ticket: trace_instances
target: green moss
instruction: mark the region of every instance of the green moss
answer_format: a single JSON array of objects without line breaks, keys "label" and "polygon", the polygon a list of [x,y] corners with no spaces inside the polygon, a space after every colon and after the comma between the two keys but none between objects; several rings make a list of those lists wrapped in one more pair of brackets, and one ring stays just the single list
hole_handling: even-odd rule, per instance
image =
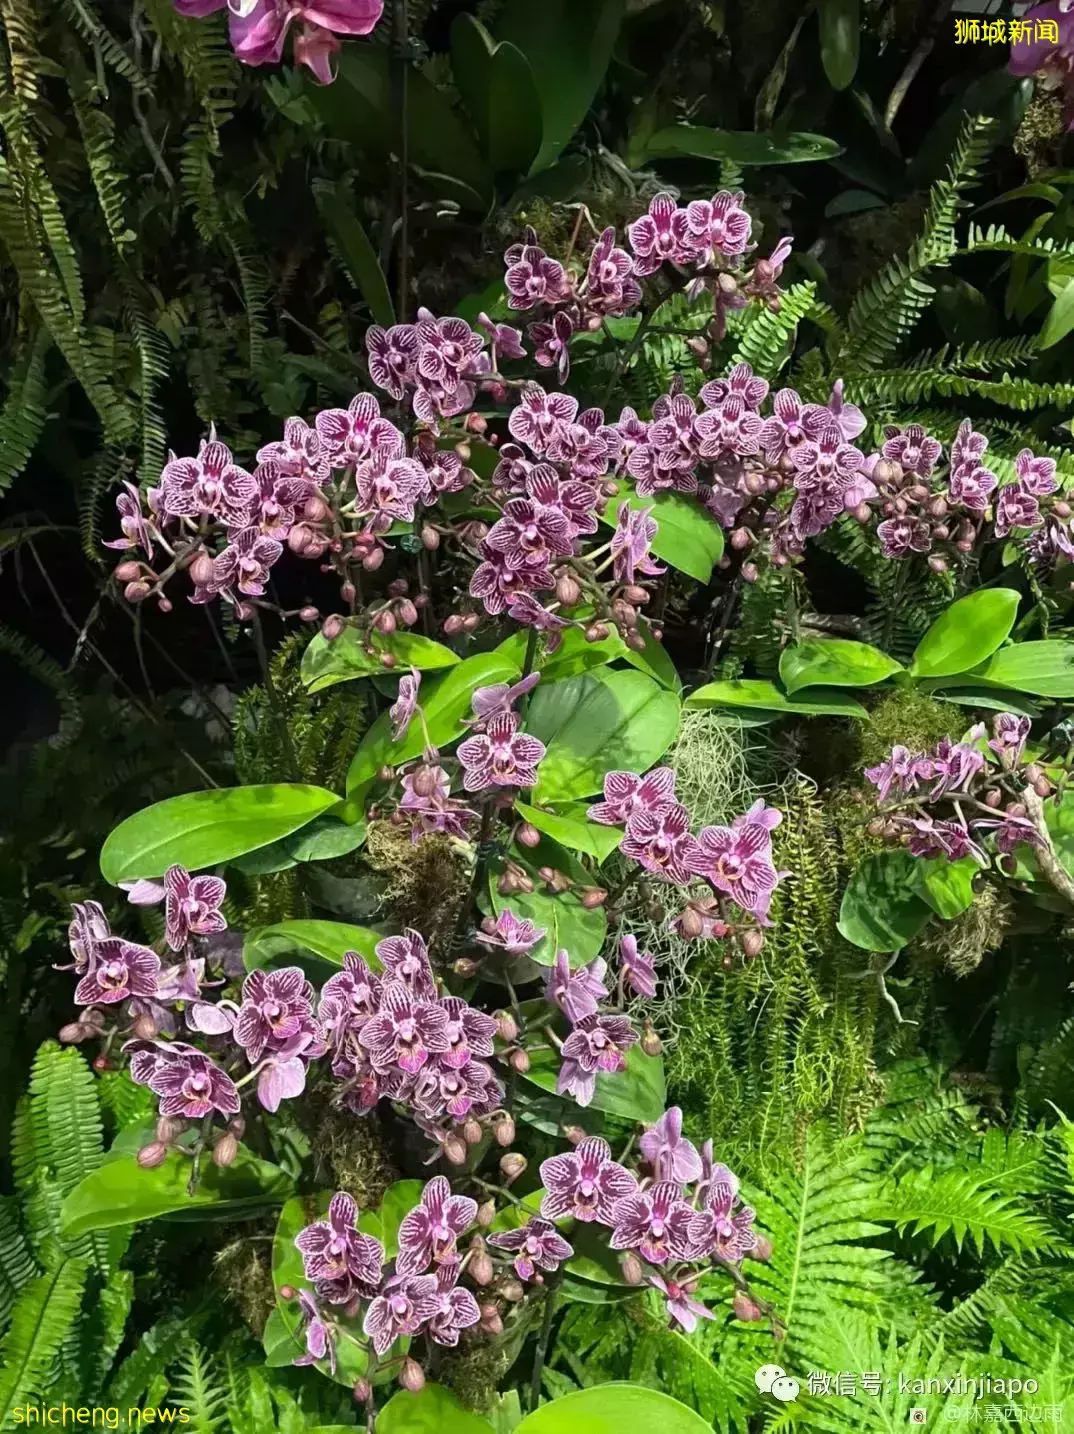
[{"label": "green moss", "polygon": [[1013,913],[1013,902],[1007,890],[994,881],[987,881],[977,892],[971,906],[952,921],[932,922],[914,943],[916,949],[939,960],[958,976],[964,976],[974,971],[989,952],[998,950],[1006,936]]},{"label": "green moss", "polygon": [[255,1234],[232,1240],[216,1253],[213,1263],[214,1280],[234,1303],[251,1331],[259,1338],[276,1303],[271,1266],[271,1239],[274,1225],[267,1223]]},{"label": "green moss", "polygon": [[872,709],[868,722],[861,725],[859,759],[861,768],[884,761],[893,746],[900,743],[914,750],[923,750],[932,746],[943,737],[955,734],[964,726],[959,709],[938,701],[912,687],[895,690]]},{"label": "green moss", "polygon": [[383,908],[396,926],[419,929],[427,940],[434,963],[444,964],[448,962],[459,909],[469,890],[470,868],[466,853],[447,837],[427,837],[416,843],[411,841],[408,828],[380,822],[370,825],[365,846],[368,865],[385,878],[381,898]]},{"label": "green moss", "polygon": [[309,1137],[316,1168],[317,1181],[322,1187],[350,1192],[362,1210],[378,1206],[387,1189],[399,1176],[382,1119],[376,1112],[361,1116],[332,1104],[328,1087],[320,1084],[309,1092],[301,1114],[304,1128]]}]

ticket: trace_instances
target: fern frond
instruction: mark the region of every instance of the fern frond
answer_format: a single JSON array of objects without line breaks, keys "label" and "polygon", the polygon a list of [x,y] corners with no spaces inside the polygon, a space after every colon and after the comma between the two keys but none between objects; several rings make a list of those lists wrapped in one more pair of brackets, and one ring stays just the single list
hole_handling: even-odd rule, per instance
[{"label": "fern frond", "polygon": [[0,1348],[0,1427],[6,1423],[16,1405],[31,1397],[48,1393],[42,1382],[76,1320],[86,1279],[86,1264],[73,1259],[64,1261],[53,1270],[36,1278],[21,1293],[12,1311],[11,1324]]},{"label": "fern frond", "polygon": [[227,1392],[220,1378],[214,1359],[195,1342],[191,1341],[179,1358],[170,1403],[174,1406],[186,1409],[190,1414],[189,1434],[216,1434],[226,1420]]},{"label": "fern frond", "polygon": [[812,317],[816,286],[811,282],[792,285],[783,295],[778,313],[765,308],[752,308],[740,334],[732,363],[748,362],[758,374],[770,379],[774,378],[787,362],[792,352],[798,325],[807,316]]},{"label": "fern frond", "polygon": [[1055,1239],[1046,1222],[1019,1200],[990,1186],[978,1172],[954,1168],[940,1172],[928,1167],[902,1174],[875,1208],[876,1218],[891,1222],[897,1230],[926,1235],[933,1245],[950,1233],[959,1250],[968,1238],[982,1254],[989,1242],[999,1251],[1006,1247],[1016,1252],[1048,1250]]},{"label": "fern frond", "polygon": [[24,344],[9,376],[3,409],[0,413],[0,493],[6,491],[22,473],[37,443],[46,422],[45,364],[50,345],[48,330],[37,325]]},{"label": "fern frond", "polygon": [[17,1201],[13,1196],[0,1197],[0,1331],[6,1329],[15,1299],[37,1273],[38,1269],[24,1235]]},{"label": "fern frond", "polygon": [[60,7],[66,21],[91,48],[96,56],[130,84],[133,89],[142,94],[149,94],[152,88],[150,82],[133,60],[124,47],[99,19],[92,6],[85,0],[60,0]]},{"label": "fern frond", "polygon": [[1074,242],[1045,237],[1026,239],[1013,236],[1003,225],[991,225],[986,228],[971,223],[965,247],[958,252],[967,254],[987,252],[1023,255],[1045,259],[1074,257]]}]

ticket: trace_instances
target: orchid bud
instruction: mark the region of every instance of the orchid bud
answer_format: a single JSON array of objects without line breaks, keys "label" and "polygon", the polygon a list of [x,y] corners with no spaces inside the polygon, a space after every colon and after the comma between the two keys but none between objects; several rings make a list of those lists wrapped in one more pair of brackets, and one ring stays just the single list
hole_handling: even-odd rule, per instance
[{"label": "orchid bud", "polygon": [[743,934],[741,941],[743,952],[747,959],[754,959],[762,952],[765,942],[764,934],[760,930],[754,929]]},{"label": "orchid bud", "polygon": [[865,525],[871,520],[872,514],[872,510],[868,503],[863,502],[852,508],[852,515],[859,524]]},{"label": "orchid bud", "polygon": [[426,764],[422,764],[414,771],[412,779],[412,788],[415,793],[423,797],[430,797],[438,790],[438,769]]},{"label": "orchid bud", "polygon": [[517,1040],[519,1032],[518,1025],[512,1013],[505,1011],[501,1011],[495,1014],[498,1022],[498,1037],[506,1043],[511,1044]]},{"label": "orchid bud", "polygon": [[882,818],[875,818],[867,824],[866,829],[867,835],[874,838],[879,838],[883,836],[887,822]]},{"label": "orchid bud", "polygon": [[529,1071],[531,1064],[530,1058],[527,1052],[521,1048],[516,1048],[510,1054],[508,1058],[508,1062],[512,1070],[519,1074],[525,1074]]},{"label": "orchid bud", "polygon": [[307,501],[303,510],[303,518],[312,523],[322,523],[329,517],[330,511],[324,500],[319,495],[314,494]]},{"label": "orchid bud", "polygon": [[631,629],[637,626],[638,615],[633,605],[623,599],[618,599],[612,604],[613,615],[621,628]]},{"label": "orchid bud", "polygon": [[290,550],[298,555],[302,555],[309,550],[314,543],[314,535],[309,528],[301,524],[296,524],[290,530],[287,537],[287,544]]},{"label": "orchid bud", "polygon": [[115,1069],[115,1062],[106,1055],[102,1054],[96,1057],[92,1063],[92,1068],[99,1072],[109,1071]]},{"label": "orchid bud", "polygon": [[505,1283],[500,1290],[501,1297],[511,1303],[516,1303],[522,1300],[525,1296],[525,1291],[523,1286],[518,1280],[512,1279]]},{"label": "orchid bud", "polygon": [[362,559],[362,568],[367,572],[376,572],[383,564],[385,557],[384,549],[378,546],[367,553]]},{"label": "orchid bud", "polygon": [[476,975],[480,968],[479,964],[472,959],[463,957],[456,960],[453,966],[453,972],[464,979],[469,979]]},{"label": "orchid bud", "polygon": [[414,626],[418,619],[418,611],[414,603],[409,598],[405,598],[397,604],[396,610],[399,621],[408,627]]},{"label": "orchid bud", "polygon": [[996,788],[991,788],[985,793],[983,798],[985,805],[996,810],[1001,804],[1003,799],[1001,791]]},{"label": "orchid bud", "polygon": [[588,1137],[588,1132],[580,1126],[575,1124],[571,1124],[563,1127],[563,1132],[564,1136],[571,1145],[577,1145]]},{"label": "orchid bud", "polygon": [[1051,785],[1047,778],[1042,775],[1032,785],[1036,794],[1043,799],[1049,796],[1051,792]]},{"label": "orchid bud", "polygon": [[153,1017],[147,1014],[141,1014],[134,1020],[132,1027],[132,1032],[138,1039],[149,1040],[155,1039],[159,1032],[159,1028]]},{"label": "orchid bud", "polygon": [[301,608],[298,615],[301,621],[308,623],[312,623],[318,621],[320,616],[318,608],[312,605],[308,605]]},{"label": "orchid bud", "polygon": [[461,614],[452,613],[443,622],[443,630],[446,636],[454,636],[463,631],[464,620]]},{"label": "orchid bud", "polygon": [[747,562],[742,565],[740,570],[742,578],[746,582],[751,584],[757,582],[760,575],[759,570],[756,564],[752,562]]},{"label": "orchid bud", "polygon": [[385,635],[391,635],[396,631],[397,623],[395,615],[387,608],[378,613],[374,621],[374,625],[378,631]]},{"label": "orchid bud", "polygon": [[530,822],[523,822],[516,831],[516,841],[527,848],[533,848],[540,844],[541,834]]},{"label": "orchid bud", "polygon": [[771,1240],[763,1236],[757,1236],[753,1250],[749,1252],[749,1258],[766,1264],[772,1258],[773,1246]]},{"label": "orchid bud", "polygon": [[471,1258],[467,1266],[470,1277],[475,1284],[481,1287],[487,1286],[494,1279],[495,1269],[491,1257],[483,1250]]},{"label": "orchid bud", "polygon": [[509,1114],[504,1114],[494,1123],[494,1135],[497,1144],[503,1148],[509,1147],[513,1143],[516,1132],[515,1122]]},{"label": "orchid bud", "polygon": [[285,1301],[293,1301],[297,1296],[297,1292],[296,1288],[288,1284],[279,1285],[278,1293],[281,1299]]},{"label": "orchid bud", "polygon": [[479,413],[472,412],[466,416],[465,425],[466,430],[482,436],[487,431],[488,425],[487,420]]},{"label": "orchid bud", "polygon": [[227,1123],[227,1130],[234,1135],[237,1139],[241,1139],[245,1132],[246,1124],[245,1118],[239,1114],[230,1118]]},{"label": "orchid bud", "polygon": [[143,581],[131,581],[124,589],[124,596],[130,603],[139,603],[149,596],[151,590],[149,584]]},{"label": "orchid bud", "polygon": [[435,551],[440,547],[441,539],[439,532],[435,528],[427,524],[422,527],[420,537],[423,547],[428,551]]},{"label": "orchid bud", "polygon": [[754,542],[754,537],[751,531],[747,528],[741,526],[734,529],[731,534],[730,543],[731,547],[737,551],[741,551],[749,547]]},{"label": "orchid bud", "polygon": [[342,634],[345,624],[343,617],[337,614],[333,614],[326,618],[322,625],[321,634],[326,642],[333,642]]},{"label": "orchid bud", "polygon": [[635,651],[644,652],[646,645],[645,638],[636,628],[632,628],[625,633],[624,638],[626,645]]},{"label": "orchid bud", "polygon": [[[369,1380],[364,1378],[360,1378],[354,1382],[352,1390],[352,1395],[355,1401],[360,1404],[368,1404],[372,1397],[372,1386]],[[294,1297],[294,1291],[290,1297]],[[281,1287],[281,1296],[283,1291]]]},{"label": "orchid bud", "polygon": [[556,599],[565,607],[574,607],[582,600],[582,587],[573,576],[566,574],[557,579],[555,586]]},{"label": "orchid bud", "polygon": [[161,1165],[168,1155],[168,1147],[163,1143],[158,1141],[146,1145],[139,1149],[137,1156],[137,1164],[144,1169],[151,1169]]},{"label": "orchid bud", "polygon": [[467,633],[471,633],[479,627],[481,620],[480,614],[475,612],[464,615],[463,619],[463,628]]},{"label": "orchid bud", "polygon": [[467,442],[463,441],[455,445],[454,451],[464,464],[469,463],[472,456],[472,451],[470,446]]},{"label": "orchid bud", "polygon": [[733,1298],[733,1310],[735,1317],[744,1322],[756,1322],[764,1318],[764,1311],[755,1299],[742,1289],[737,1289]]},{"label": "orchid bud", "polygon": [[701,936],[704,926],[703,919],[693,906],[687,905],[678,918],[678,925],[681,935],[688,940],[696,939]]},{"label": "orchid bud", "polygon": [[462,1135],[467,1144],[472,1146],[480,1143],[483,1138],[483,1131],[479,1121],[474,1117],[470,1117],[464,1123],[462,1129]]},{"label": "orchid bud", "polygon": [[479,1205],[476,1215],[476,1221],[480,1228],[486,1229],[490,1227],[496,1218],[497,1210],[496,1203],[492,1198]]},{"label": "orchid bud", "polygon": [[379,659],[381,666],[389,670],[393,669],[397,664],[397,659],[395,654],[386,652],[379,655]]},{"label": "orchid bud", "polygon": [[937,574],[941,574],[947,571],[949,565],[946,559],[940,555],[931,555],[927,560],[929,568]]},{"label": "orchid bud", "polygon": [[230,1166],[234,1161],[238,1153],[239,1147],[238,1141],[232,1133],[225,1133],[217,1142],[212,1151],[212,1160],[214,1165],[221,1169]]},{"label": "orchid bud", "polygon": [[491,1303],[481,1307],[482,1313],[480,1325],[484,1332],[492,1336],[497,1336],[503,1333],[503,1323],[496,1305]]},{"label": "orchid bud", "polygon": [[407,1391],[416,1394],[422,1390],[426,1382],[424,1373],[420,1365],[413,1359],[408,1357],[404,1361],[399,1376],[399,1384]]},{"label": "orchid bud", "polygon": [[1055,516],[1063,520],[1068,519],[1071,515],[1072,511],[1071,504],[1067,501],[1063,499],[1056,500],[1052,507],[1052,511]]},{"label": "orchid bud", "polygon": [[694,335],[687,340],[687,346],[693,354],[699,364],[703,366],[709,360],[711,353],[710,345],[703,335]]},{"label": "orchid bud", "polygon": [[[140,562],[128,560],[119,564],[116,568],[114,574],[116,580],[125,584],[140,579],[142,572],[142,566]],[[209,577],[213,576],[210,571]]]},{"label": "orchid bud", "polygon": [[497,881],[497,889],[500,894],[509,895],[516,893],[519,889],[519,884],[513,872],[509,871],[505,871]]},{"label": "orchid bud", "polygon": [[457,1135],[451,1134],[446,1137],[442,1146],[444,1158],[450,1163],[456,1165],[464,1165],[468,1157],[466,1144]]},{"label": "orchid bud", "polygon": [[644,1266],[638,1256],[632,1252],[628,1252],[620,1257],[620,1272],[624,1283],[631,1286],[638,1286],[642,1284],[645,1278]]},{"label": "orchid bud", "polygon": [[596,622],[587,627],[584,632],[585,640],[590,643],[602,641],[608,638],[610,634],[609,628],[603,622]]},{"label": "orchid bud", "polygon": [[156,1124],[156,1132],[157,1140],[165,1144],[170,1144],[185,1130],[185,1122],[173,1117],[160,1117]]},{"label": "orchid bud", "polygon": [[607,891],[601,888],[589,888],[582,893],[581,904],[585,910],[594,910],[604,905],[608,895]]},{"label": "orchid bud", "polygon": [[80,1021],[64,1024],[58,1032],[58,1040],[64,1044],[77,1044],[91,1037],[92,1031]]},{"label": "orchid bud", "polygon": [[722,272],[718,275],[717,284],[722,293],[729,295],[735,294],[738,290],[739,286],[738,282],[734,275],[728,272]]},{"label": "orchid bud", "polygon": [[512,1183],[524,1173],[528,1164],[526,1157],[519,1152],[508,1151],[501,1159],[499,1163],[500,1172],[509,1186]]},{"label": "orchid bud", "polygon": [[639,1042],[641,1049],[647,1056],[656,1057],[662,1053],[663,1045],[661,1039],[655,1030],[650,1027],[643,1032]]}]

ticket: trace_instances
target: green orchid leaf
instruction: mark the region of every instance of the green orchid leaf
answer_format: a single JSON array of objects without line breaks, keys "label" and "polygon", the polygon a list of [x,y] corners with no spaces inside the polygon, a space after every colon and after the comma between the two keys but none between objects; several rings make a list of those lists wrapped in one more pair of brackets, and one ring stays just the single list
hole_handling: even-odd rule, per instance
[{"label": "green orchid leaf", "polygon": [[1021,595],[1013,589],[996,588],[977,591],[955,602],[942,613],[927,631],[916,649],[910,671],[913,678],[936,678],[965,674],[986,660],[1005,641],[1014,625]]},{"label": "green orchid leaf", "polygon": [[328,920],[310,920],[298,919],[249,930],[246,934],[243,946],[243,959],[247,970],[293,963],[295,953],[307,954],[336,967],[342,967],[344,952],[355,951],[375,969],[380,969],[374,948],[385,936],[365,927]]},{"label": "green orchid leaf", "polygon": [[837,930],[852,944],[872,952],[896,952],[921,931],[933,914],[932,907],[917,894],[917,860],[901,849],[868,856],[853,874],[842,898]]},{"label": "green orchid leaf", "polygon": [[372,652],[367,651],[354,627],[346,627],[340,635],[329,643],[320,632],[312,639],[304,653],[301,666],[302,680],[311,693],[319,692],[339,683],[372,676],[383,676],[387,670],[382,660],[385,654],[394,658],[393,671],[401,673],[409,670],[430,671],[454,666],[460,662],[458,655],[446,646],[416,633],[398,630],[389,636],[375,633],[371,639]]},{"label": "green orchid leaf", "polygon": [[865,687],[874,685],[902,670],[901,664],[870,644],[843,639],[819,638],[808,640],[784,650],[780,657],[779,670],[780,679],[787,694],[792,696],[801,689],[820,686]]},{"label": "green orchid leaf", "polygon": [[706,684],[689,695],[684,705],[688,708],[728,707],[735,709],[749,709],[787,715],[835,715],[864,720],[868,715],[866,709],[848,695],[837,692],[814,693],[810,688],[790,696],[771,681],[757,679],[720,680]]}]

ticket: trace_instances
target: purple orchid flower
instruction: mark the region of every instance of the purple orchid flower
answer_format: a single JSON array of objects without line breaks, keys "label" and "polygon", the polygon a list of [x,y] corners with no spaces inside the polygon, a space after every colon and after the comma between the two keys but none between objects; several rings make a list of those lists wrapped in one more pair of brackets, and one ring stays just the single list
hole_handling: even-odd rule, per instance
[{"label": "purple orchid flower", "polygon": [[457,1284],[459,1269],[459,1261],[441,1265],[437,1271],[438,1311],[428,1319],[427,1332],[434,1342],[444,1347],[454,1347],[458,1345],[461,1331],[478,1323],[481,1317],[481,1312],[476,1300],[470,1290]]},{"label": "purple orchid flower", "polygon": [[82,903],[73,903],[72,908],[73,916],[68,928],[68,941],[75,971],[81,975],[96,965],[96,955],[99,944],[112,936],[109,922],[102,906],[93,900]]},{"label": "purple orchid flower", "polygon": [[665,1297],[665,1307],[672,1322],[678,1323],[687,1335],[696,1332],[699,1319],[715,1319],[716,1315],[692,1295],[690,1288],[671,1279],[666,1279],[654,1273],[648,1276],[649,1284],[659,1290]]},{"label": "purple orchid flower", "polygon": [[211,588],[220,591],[235,585],[246,596],[261,596],[264,592],[269,570],[282,555],[283,547],[281,543],[262,534],[257,527],[249,527],[238,533],[229,545],[213,561],[213,574]]},{"label": "purple orchid flower", "polygon": [[370,1296],[381,1284],[384,1250],[379,1241],[357,1230],[359,1208],[351,1195],[339,1191],[331,1197],[326,1220],[310,1224],[295,1237],[295,1245],[302,1255],[305,1277],[317,1284],[319,1292],[322,1284],[330,1285],[334,1303],[346,1303],[357,1293]]},{"label": "purple orchid flower", "polygon": [[447,1033],[450,1047],[439,1058],[442,1065],[450,1069],[460,1069],[476,1057],[490,1057],[493,1053],[497,1022],[492,1016],[469,1005],[459,997],[446,997],[440,1002],[448,1015]]},{"label": "purple orchid flower", "polygon": [[586,1137],[572,1151],[544,1160],[540,1167],[541,1181],[547,1192],[541,1201],[541,1216],[550,1221],[569,1216],[584,1222],[598,1221],[607,1226],[614,1225],[614,1209],[618,1201],[634,1193],[638,1187],[635,1177],[612,1159],[610,1145],[601,1137]]},{"label": "purple orchid flower", "polygon": [[662,1265],[674,1259],[686,1258],[690,1249],[689,1229],[696,1212],[682,1198],[680,1186],[671,1180],[657,1182],[645,1190],[626,1197],[615,1205],[614,1224],[610,1245],[615,1250],[637,1250],[649,1264]]},{"label": "purple orchid flower", "polygon": [[893,790],[897,796],[905,795],[917,789],[920,782],[931,780],[934,775],[934,766],[931,760],[923,754],[915,754],[903,745],[895,745],[888,760],[873,767],[865,769],[864,775],[877,788],[879,801],[885,802]]},{"label": "purple orchid flower", "polygon": [[587,815],[589,820],[608,825],[626,824],[635,813],[652,811],[674,800],[675,774],[672,768],[656,768],[643,777],[627,771],[613,771],[606,774],[603,787],[604,800],[588,808]]},{"label": "purple orchid flower", "polygon": [[665,261],[679,264],[691,262],[693,251],[689,241],[688,211],[679,208],[671,194],[664,192],[655,196],[650,204],[648,213],[628,226],[627,232],[635,257],[635,274],[645,276],[656,272]]},{"label": "purple orchid flower", "polygon": [[502,949],[511,958],[525,955],[544,939],[547,932],[527,919],[518,917],[509,909],[505,908],[493,923],[490,919],[488,926],[484,923],[474,939],[486,947]]},{"label": "purple orchid flower", "polygon": [[515,684],[496,684],[476,689],[473,695],[472,702],[474,716],[468,720],[468,725],[478,729],[496,717],[514,714],[514,704],[534,690],[540,680],[540,674],[535,672]]},{"label": "purple orchid flower", "polygon": [[656,990],[654,959],[651,952],[639,952],[637,938],[630,933],[621,938],[619,950],[622,976],[626,986],[636,994],[652,1000],[655,996]]},{"label": "purple orchid flower", "polygon": [[279,1053],[299,1032],[312,1030],[312,1009],[314,991],[300,967],[289,967],[271,971],[254,970],[247,976],[242,989],[242,1004],[234,1031],[236,1041],[242,1046],[251,1064],[256,1064],[267,1050]]},{"label": "purple orchid flower", "polygon": [[595,1014],[601,1000],[608,996],[609,992],[602,979],[606,970],[606,963],[598,957],[585,966],[572,970],[568,950],[558,949],[554,963],[545,978],[545,998],[565,1013],[573,1025],[584,1017]]},{"label": "purple orchid flower", "polygon": [[396,1264],[398,1272],[403,1275],[423,1274],[431,1264],[440,1265],[455,1258],[457,1247],[457,1240],[475,1221],[478,1203],[469,1197],[452,1194],[448,1179],[438,1176],[426,1183],[419,1204],[404,1217],[399,1228],[399,1252]]},{"label": "purple orchid flower", "polygon": [[420,343],[416,329],[411,325],[396,325],[386,329],[374,324],[367,331],[365,340],[369,363],[370,376],[374,383],[397,401],[403,398],[407,387],[414,381],[416,364]]},{"label": "purple orchid flower", "polygon": [[1027,717],[1020,717],[1010,713],[999,713],[993,720],[994,737],[987,742],[989,747],[1000,759],[1004,768],[1014,768],[1019,764],[1031,729],[1031,720]]},{"label": "purple orchid flower", "polygon": [[95,941],[89,964],[74,993],[74,1000],[81,1006],[115,1004],[131,997],[155,997],[161,961],[153,950],[116,936],[110,936]]},{"label": "purple orchid flower", "polygon": [[764,921],[775,889],[784,873],[777,872],[772,861],[770,838],[766,827],[748,823],[740,827],[707,827],[698,834],[695,853],[691,866],[692,872],[710,882],[714,890],[725,893],[740,907]]},{"label": "purple orchid flower", "polygon": [[994,523],[996,538],[1004,538],[1014,529],[1034,529],[1044,524],[1038,500],[1021,482],[1015,482],[1000,489],[996,500]]},{"label": "purple orchid flower", "polygon": [[253,476],[234,463],[231,450],[217,440],[213,429],[209,440],[201,443],[197,458],[178,459],[172,454],[161,475],[160,499],[164,512],[171,516],[196,518],[202,515],[226,516],[231,511],[241,511],[255,495],[256,487]]},{"label": "purple orchid flower", "polygon": [[626,1069],[626,1051],[638,1041],[638,1034],[627,1017],[591,1014],[581,1017],[562,1046],[562,1063],[557,1082],[557,1094],[570,1094],[583,1109],[593,1100],[598,1074],[616,1074]]},{"label": "purple orchid flower", "polygon": [[334,1339],[314,1299],[307,1290],[299,1290],[297,1294],[305,1333],[305,1352],[293,1359],[292,1364],[298,1367],[308,1367],[327,1357],[333,1378],[337,1368],[337,1357]]},{"label": "purple orchid flower", "polygon": [[616,529],[611,542],[614,575],[617,583],[634,584],[637,572],[652,576],[661,575],[667,568],[653,561],[650,556],[651,544],[659,529],[657,521],[651,517],[652,508],[637,510],[624,501],[619,510]]},{"label": "purple orchid flower", "polygon": [[757,1239],[753,1226],[755,1211],[738,1202],[738,1181],[724,1166],[715,1166],[707,1188],[704,1205],[690,1220],[689,1241],[695,1250],[735,1263],[756,1246]]},{"label": "purple orchid flower", "polygon": [[675,802],[666,802],[646,810],[637,811],[628,819],[626,835],[620,844],[620,852],[643,866],[645,870],[665,881],[681,886],[688,884],[698,858],[698,844],[690,832],[690,815],[685,807]]},{"label": "purple orchid flower", "polygon": [[450,1048],[447,1031],[448,1015],[442,1007],[417,999],[409,988],[400,982],[393,981],[383,988],[380,1011],[363,1025],[358,1036],[360,1044],[367,1049],[374,1067],[379,1071],[387,1072],[396,1067],[407,1074],[413,1075],[420,1071],[431,1055],[442,1053]]},{"label": "purple orchid flower", "polygon": [[421,1000],[436,1000],[437,987],[428,955],[428,948],[423,936],[411,928],[406,928],[402,934],[386,938],[375,946],[375,952],[385,972],[385,978],[402,984]]},{"label": "purple orchid flower", "polygon": [[130,1043],[138,1047],[131,1060],[130,1073],[135,1083],[146,1085],[160,1097],[159,1108],[161,1115],[201,1119],[214,1110],[224,1115],[235,1115],[240,1109],[239,1093],[232,1079],[207,1056],[194,1048],[179,1042]]},{"label": "purple orchid flower", "polygon": [[513,245],[506,252],[504,257],[506,266],[505,283],[509,296],[508,305],[512,310],[527,311],[543,303],[556,303],[566,299],[570,292],[570,281],[562,265],[548,256],[538,244],[536,234],[531,229],[527,233],[527,243]]},{"label": "purple orchid flower", "polygon": [[208,935],[225,930],[228,924],[220,909],[226,895],[226,884],[222,879],[212,876],[193,876],[184,868],[177,864],[168,868],[164,877],[166,938],[169,946],[176,951],[182,950],[191,935]]},{"label": "purple orchid flower", "polygon": [[420,672],[413,670],[400,678],[397,699],[389,710],[389,716],[392,723],[392,741],[397,744],[406,736],[412,720],[418,709],[418,697],[421,680]]},{"label": "purple orchid flower", "polygon": [[574,1254],[573,1248],[559,1233],[552,1222],[535,1215],[525,1224],[516,1229],[488,1236],[488,1243],[494,1247],[514,1252],[513,1268],[520,1279],[527,1281],[533,1280],[538,1269],[551,1273]]},{"label": "purple orchid flower", "polygon": [[283,439],[263,446],[257,453],[258,464],[273,462],[281,474],[303,480],[307,485],[318,486],[329,479],[331,468],[328,455],[316,430],[299,417],[290,417],[285,421]]},{"label": "purple orchid flower", "polygon": [[438,1282],[434,1276],[396,1275],[387,1281],[381,1294],[370,1303],[363,1321],[363,1332],[372,1340],[377,1356],[383,1356],[398,1337],[416,1334],[423,1324],[440,1312]]},{"label": "purple orchid flower", "polygon": [[529,788],[536,785],[538,765],[545,755],[545,745],[535,738],[518,730],[518,718],[511,714],[503,714],[488,721],[484,732],[470,737],[459,745],[457,755],[464,768],[464,786],[467,791],[480,791],[495,787]]},{"label": "purple orchid flower", "polygon": [[116,505],[120,518],[121,538],[107,541],[104,546],[113,550],[126,550],[141,547],[148,558],[152,558],[153,550],[152,530],[143,512],[141,492],[135,484],[125,480],[124,485],[126,491],[117,496]]},{"label": "purple orchid flower", "polygon": [[640,1138],[639,1147],[644,1157],[653,1168],[656,1180],[673,1181],[683,1184],[699,1180],[702,1175],[702,1161],[694,1145],[682,1135],[682,1110],[678,1107],[673,1107]]}]

